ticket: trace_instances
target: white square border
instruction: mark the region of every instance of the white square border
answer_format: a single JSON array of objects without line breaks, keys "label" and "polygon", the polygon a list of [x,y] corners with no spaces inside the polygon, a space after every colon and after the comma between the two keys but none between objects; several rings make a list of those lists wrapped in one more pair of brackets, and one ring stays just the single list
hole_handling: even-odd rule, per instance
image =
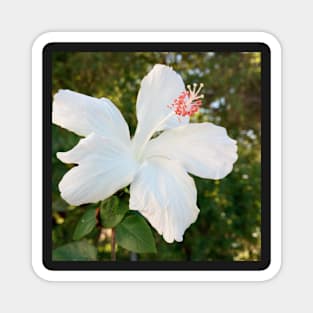
[{"label": "white square border", "polygon": [[[33,44],[32,51],[32,264],[34,272],[41,278],[50,281],[178,281],[263,281],[271,279],[279,272],[281,265],[281,145],[281,50],[279,42],[273,35],[263,32],[50,32],[40,35]],[[43,264],[43,253],[42,190],[42,167],[43,163],[42,156],[43,123],[42,116],[42,63],[43,48],[50,42],[218,42],[258,42],[266,44],[271,49],[271,263],[265,270],[225,271],[204,270],[166,271],[110,270],[76,270],[66,271],[48,270]]]}]

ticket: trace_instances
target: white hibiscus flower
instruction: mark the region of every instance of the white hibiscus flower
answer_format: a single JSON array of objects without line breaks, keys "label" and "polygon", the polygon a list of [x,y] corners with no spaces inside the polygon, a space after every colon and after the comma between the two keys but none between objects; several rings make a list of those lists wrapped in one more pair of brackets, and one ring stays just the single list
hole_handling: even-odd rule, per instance
[{"label": "white hibiscus flower", "polygon": [[[59,184],[61,195],[68,203],[75,206],[88,203],[94,203],[106,199],[122,188],[130,184],[130,209],[139,211],[167,242],[182,241],[184,232],[197,218],[199,211],[196,203],[197,193],[194,181],[186,172],[203,178],[220,179],[230,173],[237,158],[236,142],[227,136],[225,128],[209,123],[189,123],[189,117],[200,109],[202,95],[198,94],[203,85],[185,88],[184,83],[180,75],[165,65],[155,65],[141,83],[136,106],[138,123],[134,138],[130,137],[128,126],[119,110],[111,101],[105,98],[98,99],[68,90],[61,90],[54,96],[53,109],[53,123],[84,137],[71,151],[57,153],[57,156],[63,163],[78,164],[66,173]],[[152,136],[158,131],[164,131],[153,140]]]}]

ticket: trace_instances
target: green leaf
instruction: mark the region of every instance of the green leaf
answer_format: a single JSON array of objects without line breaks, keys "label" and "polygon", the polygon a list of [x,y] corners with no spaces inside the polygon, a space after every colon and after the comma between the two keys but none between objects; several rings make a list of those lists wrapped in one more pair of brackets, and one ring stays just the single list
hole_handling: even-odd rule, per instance
[{"label": "green leaf", "polygon": [[52,255],[53,260],[56,261],[93,261],[97,259],[97,248],[90,244],[85,240],[84,241],[74,242],[64,245],[53,250]]},{"label": "green leaf", "polygon": [[121,201],[119,199],[117,196],[112,196],[112,197],[102,203],[100,210],[101,223],[103,227],[108,228],[112,228],[119,224],[128,210],[129,210],[128,205]]},{"label": "green leaf", "polygon": [[73,236],[73,240],[78,240],[82,238],[88,234],[93,230],[96,225],[97,222],[96,217],[96,209],[94,208],[90,208],[92,209],[87,209],[78,222],[74,231]]},{"label": "green leaf", "polygon": [[116,241],[119,245],[128,250],[139,253],[157,253],[156,249],[155,242],[152,232],[149,226],[145,220],[142,216],[136,213],[129,213],[124,219],[116,228]]}]

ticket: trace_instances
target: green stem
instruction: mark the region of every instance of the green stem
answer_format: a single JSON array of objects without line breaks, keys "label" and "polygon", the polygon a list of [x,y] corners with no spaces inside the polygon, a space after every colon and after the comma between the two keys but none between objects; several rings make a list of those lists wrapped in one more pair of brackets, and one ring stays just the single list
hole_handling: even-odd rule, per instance
[{"label": "green stem", "polygon": [[112,261],[116,261],[116,254],[115,245],[116,247],[115,240],[115,230],[116,229],[112,228],[111,239],[111,259]]}]

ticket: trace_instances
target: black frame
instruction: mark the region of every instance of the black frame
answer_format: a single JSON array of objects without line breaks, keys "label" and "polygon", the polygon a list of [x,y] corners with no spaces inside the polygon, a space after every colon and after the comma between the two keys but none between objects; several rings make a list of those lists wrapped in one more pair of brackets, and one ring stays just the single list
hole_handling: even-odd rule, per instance
[{"label": "black frame", "polygon": [[[270,192],[271,188],[270,171],[270,102],[271,98],[270,91],[271,54],[270,49],[266,44],[257,42],[253,43],[238,42],[224,43],[135,43],[97,43],[77,42],[75,43],[49,43],[43,49],[43,165],[43,265],[50,270],[265,270],[270,264],[270,236],[270,227],[271,223],[270,212]],[[113,51],[120,52],[168,52],[172,51],[197,52],[261,52],[261,168],[262,172],[261,177],[261,260],[257,261],[173,261],[141,261],[137,262],[127,261],[52,261],[52,222],[51,218],[52,208],[51,176],[52,172],[51,158],[52,152],[52,57],[53,51],[67,51],[76,52],[80,51],[97,52]]]}]

